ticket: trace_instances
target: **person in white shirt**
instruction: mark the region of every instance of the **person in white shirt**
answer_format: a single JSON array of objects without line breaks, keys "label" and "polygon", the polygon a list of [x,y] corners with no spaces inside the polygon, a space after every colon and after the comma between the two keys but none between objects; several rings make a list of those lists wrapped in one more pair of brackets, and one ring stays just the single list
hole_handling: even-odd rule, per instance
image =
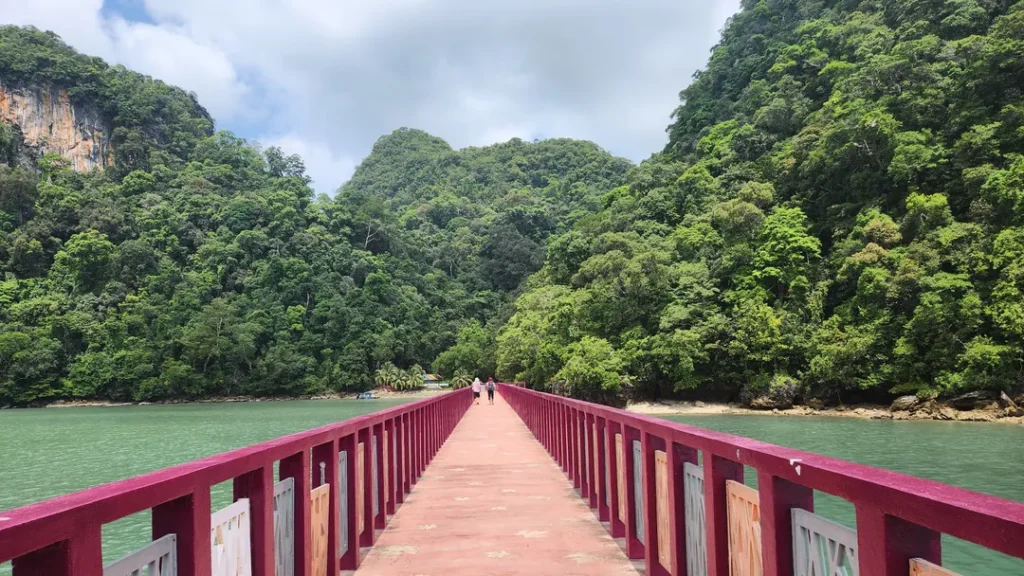
[{"label": "person in white shirt", "polygon": [[478,377],[473,381],[472,386],[474,401],[478,406],[481,393],[482,387],[482,383]]}]

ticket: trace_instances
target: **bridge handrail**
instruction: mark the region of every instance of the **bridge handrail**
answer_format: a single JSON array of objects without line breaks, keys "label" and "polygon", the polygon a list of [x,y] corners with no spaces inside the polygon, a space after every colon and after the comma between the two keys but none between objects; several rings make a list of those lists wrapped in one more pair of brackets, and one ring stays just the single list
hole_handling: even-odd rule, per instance
[{"label": "bridge handrail", "polygon": [[[940,535],[944,533],[1019,558],[1024,558],[1024,504],[908,475],[647,416],[520,387],[502,386],[499,390],[590,502],[611,525],[614,536],[625,536],[630,557],[646,559],[648,574],[684,574],[679,568],[685,565],[685,536],[679,515],[683,508],[681,489],[684,463],[697,464],[697,450],[703,453],[708,574],[729,574],[726,487],[727,480],[743,481],[743,464],[757,470],[763,567],[765,575],[793,575],[792,508],[802,508],[813,513],[813,489],[846,499],[854,505],[856,513],[859,574],[874,576],[905,576],[914,557],[941,565]],[[614,446],[615,434],[621,433],[624,441],[641,441],[643,502],[635,504],[632,489],[625,490],[628,511],[626,523],[617,519],[618,481],[615,458],[606,458],[606,446]],[[671,561],[664,567],[654,546],[644,546],[635,532],[636,513],[641,512],[644,542],[659,542],[655,494],[654,462],[656,450],[664,451],[668,461]],[[632,458],[624,458],[626,486],[634,487]],[[610,505],[595,495],[608,480]],[[581,463],[591,462],[587,471]]]},{"label": "bridge handrail", "polygon": [[[338,458],[341,451],[352,453],[362,441],[367,463],[371,457],[371,436],[377,440],[377,456],[382,457],[384,431],[390,432],[394,445],[394,464],[388,470],[388,485],[382,473],[377,477],[379,513],[373,514],[372,498],[365,498],[366,523],[380,528],[409,491],[471,403],[469,389],[454,391],[302,432],[13,509],[0,512],[0,562],[13,561],[14,575],[47,573],[57,576],[99,576],[102,572],[101,525],[151,508],[153,541],[173,532],[178,536],[178,576],[207,576],[210,572],[210,487],[233,479],[235,499],[250,498],[253,527],[252,557],[255,575],[273,576],[273,472],[275,462],[279,462],[279,477],[295,479],[295,574],[304,574],[302,567],[308,560],[309,491],[321,483],[312,470],[325,469],[326,483],[331,483],[330,542],[339,542]],[[344,555],[329,555],[328,566],[337,570],[357,567],[359,546],[373,545],[374,529],[355,534],[355,506],[348,506],[349,544]],[[347,499],[355,503],[355,458],[348,458]],[[365,466],[363,477],[367,495],[372,493],[372,472]],[[60,461],[53,462],[54,472],[62,468]],[[384,497],[387,484],[389,500]]]}]

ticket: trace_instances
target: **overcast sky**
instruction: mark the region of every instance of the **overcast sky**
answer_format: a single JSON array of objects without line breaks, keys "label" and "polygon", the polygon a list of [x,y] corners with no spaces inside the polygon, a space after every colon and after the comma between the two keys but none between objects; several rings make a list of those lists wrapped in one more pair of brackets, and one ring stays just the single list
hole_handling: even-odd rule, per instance
[{"label": "overcast sky", "polygon": [[77,49],[196,92],[221,129],[303,156],[317,192],[331,193],[347,179],[378,137],[402,126],[424,129],[458,148],[520,138],[570,137],[591,140],[615,154],[639,161],[664,146],[669,116],[693,73],[704,65],[726,19],[739,8],[737,0],[0,0],[0,22],[28,25],[55,32]]}]

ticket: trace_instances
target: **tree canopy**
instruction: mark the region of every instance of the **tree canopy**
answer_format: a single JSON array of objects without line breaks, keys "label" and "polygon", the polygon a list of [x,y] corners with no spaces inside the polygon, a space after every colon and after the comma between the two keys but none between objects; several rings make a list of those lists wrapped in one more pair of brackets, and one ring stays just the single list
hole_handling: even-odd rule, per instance
[{"label": "tree canopy", "polygon": [[725,399],[799,396],[836,401],[881,399],[908,392],[930,397],[974,390],[1020,389],[1024,384],[1024,227],[1024,2],[995,0],[743,0],[741,11],[728,22],[707,66],[680,95],[665,149],[629,172],[627,184],[606,193],[602,210],[549,241],[544,268],[534,275],[497,338],[498,374],[592,398],[688,394]]},{"label": "tree canopy", "polygon": [[[67,90],[74,101],[103,109],[114,135],[114,164],[103,171],[76,174],[60,156],[42,157],[37,172],[13,167],[10,155],[0,158],[0,378],[0,405],[26,405],[58,399],[162,400],[235,395],[291,395],[355,390],[411,382],[435,361],[444,373],[493,370],[493,335],[502,312],[523,280],[542,266],[548,236],[569,230],[577,219],[598,209],[605,190],[623,184],[630,164],[585,141],[557,140],[529,143],[516,140],[488,147],[457,150],[421,131],[402,129],[383,137],[335,197],[313,196],[302,160],[213,129],[213,122],[189,93],[76,52],[54,35],[29,28],[1,27],[0,32],[0,78],[6,85],[51,86]],[[17,131],[0,123],[0,155]]]}]

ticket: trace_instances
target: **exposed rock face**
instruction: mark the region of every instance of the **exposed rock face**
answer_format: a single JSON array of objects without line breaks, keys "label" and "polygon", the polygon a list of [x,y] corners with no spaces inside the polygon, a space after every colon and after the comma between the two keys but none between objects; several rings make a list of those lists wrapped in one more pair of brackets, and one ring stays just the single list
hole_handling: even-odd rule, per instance
[{"label": "exposed rock face", "polygon": [[902,396],[893,401],[891,407],[891,411],[909,411],[918,405],[919,401],[918,397],[913,395],[909,395],[905,396]]},{"label": "exposed rock face", "polygon": [[22,135],[19,145],[18,163],[35,170],[37,159],[47,153],[56,153],[67,159],[74,170],[85,171],[108,166],[113,163],[113,151],[110,141],[110,131],[96,109],[72,103],[66,90],[48,87],[12,87],[0,80],[0,120],[18,129]]}]

